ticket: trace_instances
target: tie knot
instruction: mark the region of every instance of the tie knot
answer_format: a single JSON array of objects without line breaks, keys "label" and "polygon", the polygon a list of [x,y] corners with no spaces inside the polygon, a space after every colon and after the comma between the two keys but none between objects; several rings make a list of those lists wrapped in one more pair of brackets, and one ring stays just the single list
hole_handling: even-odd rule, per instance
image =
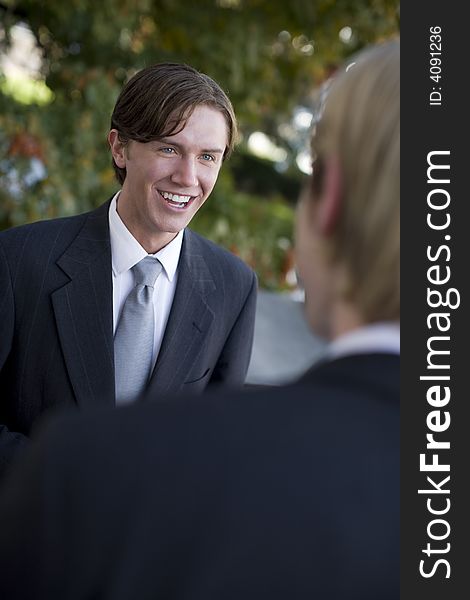
[{"label": "tie knot", "polygon": [[134,274],[136,285],[142,285],[150,287],[154,287],[156,281],[162,270],[162,266],[158,259],[148,256],[132,267]]}]

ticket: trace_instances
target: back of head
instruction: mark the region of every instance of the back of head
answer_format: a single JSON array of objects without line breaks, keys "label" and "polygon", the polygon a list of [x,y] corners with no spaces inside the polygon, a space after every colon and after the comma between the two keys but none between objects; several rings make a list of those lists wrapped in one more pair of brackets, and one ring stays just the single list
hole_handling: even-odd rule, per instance
[{"label": "back of head", "polygon": [[400,237],[399,233],[400,163],[400,46],[398,40],[376,46],[359,54],[349,66],[336,76],[328,92],[323,111],[312,139],[314,165],[312,182],[314,190],[321,188],[323,169],[326,160],[332,158],[338,161],[342,192],[340,217],[328,248],[329,260],[343,267],[345,278],[341,291],[343,299],[356,307],[364,322],[398,320],[400,315]]},{"label": "back of head", "polygon": [[[205,105],[218,110],[224,116],[227,126],[227,145],[224,155],[224,159],[229,156],[233,148],[237,134],[237,122],[232,105],[228,97],[218,84],[208,76],[185,64],[171,63],[160,63],[144,68],[132,77],[123,88],[117,100],[111,119],[111,129],[118,130],[120,142],[126,143],[131,140],[143,143],[175,134],[182,130],[187,119],[192,113],[196,106]],[[118,181],[122,184],[126,175],[125,169],[120,168],[112,161]]]}]

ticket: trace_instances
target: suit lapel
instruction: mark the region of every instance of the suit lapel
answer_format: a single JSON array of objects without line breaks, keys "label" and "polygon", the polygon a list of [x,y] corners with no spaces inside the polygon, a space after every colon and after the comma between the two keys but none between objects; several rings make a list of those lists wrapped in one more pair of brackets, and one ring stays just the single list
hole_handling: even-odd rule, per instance
[{"label": "suit lapel", "polygon": [[114,367],[112,315],[113,305],[111,254],[108,221],[108,202],[88,216],[81,231],[66,251],[56,263],[70,278],[70,282],[52,294],[52,299],[60,341],[67,369],[78,404],[83,406],[110,405],[114,404]]},{"label": "suit lapel", "polygon": [[215,315],[206,302],[206,297],[216,289],[212,276],[207,265],[197,238],[190,230],[185,229],[183,243],[178,269],[178,280],[173,303],[158,358],[149,385],[149,394],[171,392],[177,391],[183,384],[196,360],[203,346],[203,342],[209,331]]}]

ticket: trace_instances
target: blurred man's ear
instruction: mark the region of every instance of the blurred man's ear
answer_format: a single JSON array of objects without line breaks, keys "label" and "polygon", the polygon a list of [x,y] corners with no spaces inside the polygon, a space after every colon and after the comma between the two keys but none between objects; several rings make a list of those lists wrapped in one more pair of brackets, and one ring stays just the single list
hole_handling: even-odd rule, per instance
[{"label": "blurred man's ear", "polygon": [[317,215],[317,225],[321,234],[327,237],[333,233],[337,224],[342,206],[342,179],[339,161],[335,156],[324,160],[323,183],[321,195],[318,200]]}]

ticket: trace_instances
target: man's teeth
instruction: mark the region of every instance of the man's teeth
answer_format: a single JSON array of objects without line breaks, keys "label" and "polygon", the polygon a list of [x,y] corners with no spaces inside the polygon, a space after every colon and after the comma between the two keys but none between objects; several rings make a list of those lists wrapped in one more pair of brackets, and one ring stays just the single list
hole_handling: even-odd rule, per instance
[{"label": "man's teeth", "polygon": [[181,204],[185,204],[189,202],[191,198],[191,196],[173,194],[168,192],[161,192],[162,196],[166,199],[169,200],[174,203]]}]

